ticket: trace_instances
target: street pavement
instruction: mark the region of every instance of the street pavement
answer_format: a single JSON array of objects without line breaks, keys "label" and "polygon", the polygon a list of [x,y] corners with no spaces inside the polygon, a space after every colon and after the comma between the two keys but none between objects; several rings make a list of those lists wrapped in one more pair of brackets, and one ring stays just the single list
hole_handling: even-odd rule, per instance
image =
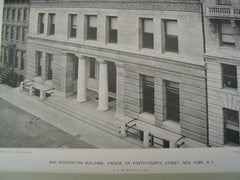
[{"label": "street pavement", "polygon": [[65,132],[60,129],[55,127],[44,121],[32,114],[28,113],[17,107],[0,98],[0,147],[13,148],[56,148],[94,148],[94,146],[72,135]]},{"label": "street pavement", "polygon": [[[98,148],[139,148],[139,147],[125,140],[110,134],[106,132],[92,126],[72,117],[41,102],[40,98],[35,96],[30,96],[22,92],[20,93],[18,88],[11,88],[3,84],[0,84],[0,98],[10,103],[14,106],[19,108],[18,111],[22,110],[28,114],[24,124],[23,118],[21,116],[21,120],[18,119],[18,121],[22,121],[23,125],[23,132],[29,131],[26,129],[29,125],[31,130],[29,134],[33,132],[40,134],[39,139],[34,142],[36,147],[59,147],[80,148],[81,145],[87,148],[95,147]],[[51,131],[58,131],[52,129],[54,127],[56,128],[63,133],[57,133],[53,135],[58,137],[59,137],[59,141],[52,139]],[[27,140],[22,140],[21,147],[30,147],[28,143],[31,141],[26,138]],[[36,128],[41,127],[45,122],[49,125],[47,125],[51,130],[48,131],[43,128]],[[37,134],[32,133],[32,136],[38,138]],[[37,118],[41,118],[38,122],[33,120]],[[49,141],[47,140],[52,141],[47,144],[45,141]],[[19,129],[17,124],[15,129]],[[37,127],[30,127],[34,125]],[[32,119],[32,123],[28,123],[31,121]],[[28,137],[31,135],[25,135]],[[72,146],[70,142],[73,142]],[[10,115],[10,113],[6,116]]]}]

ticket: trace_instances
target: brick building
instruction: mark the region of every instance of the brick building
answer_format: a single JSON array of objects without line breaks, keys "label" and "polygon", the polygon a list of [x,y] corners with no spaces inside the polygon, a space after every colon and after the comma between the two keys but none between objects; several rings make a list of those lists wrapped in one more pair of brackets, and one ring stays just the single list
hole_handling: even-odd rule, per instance
[{"label": "brick building", "polygon": [[240,86],[240,58],[240,4],[239,0],[203,0],[204,10],[205,40],[206,48],[205,58],[207,63],[207,71],[208,103],[209,131],[209,144],[212,146],[234,146],[239,145],[239,128],[240,92],[239,88]]},{"label": "brick building", "polygon": [[1,70],[0,81],[7,84],[11,86],[18,86],[24,78],[25,74],[26,48],[26,36],[28,32],[28,24],[30,5],[28,0],[5,0],[4,3],[3,15],[2,24],[2,34],[1,57]]}]

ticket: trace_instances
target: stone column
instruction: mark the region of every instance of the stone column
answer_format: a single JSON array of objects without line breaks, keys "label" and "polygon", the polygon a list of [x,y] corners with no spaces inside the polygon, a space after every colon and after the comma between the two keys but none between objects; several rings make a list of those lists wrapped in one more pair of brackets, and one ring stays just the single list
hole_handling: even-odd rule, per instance
[{"label": "stone column", "polygon": [[46,57],[46,53],[44,52],[42,52],[41,65],[42,69],[41,76],[41,81],[44,82],[47,78],[47,70]]},{"label": "stone column", "polygon": [[29,95],[32,96],[33,96],[33,85],[30,85],[29,90]]},{"label": "stone column", "polygon": [[86,62],[85,58],[80,55],[78,55],[78,74],[77,91],[77,99],[75,99],[79,102],[85,102],[87,100],[86,95]]},{"label": "stone column", "polygon": [[126,137],[126,133],[127,127],[126,129],[126,124],[127,123],[123,122],[122,121],[121,126],[120,132],[122,137],[125,138]]},{"label": "stone column", "polygon": [[46,91],[44,90],[40,90],[40,98],[41,100],[45,100],[46,98]]},{"label": "stone column", "polygon": [[60,55],[60,65],[61,71],[60,76],[60,91],[62,91],[62,95],[65,97],[73,95],[73,78],[72,74],[73,68],[73,62],[70,55],[66,52],[62,52]]},{"label": "stone column", "polygon": [[19,92],[22,92],[24,88],[24,82],[23,80],[20,84],[19,88]]},{"label": "stone column", "polygon": [[115,62],[116,70],[116,100],[117,100],[116,103],[116,112],[115,116],[120,118],[124,116],[124,72],[125,64],[123,63],[119,63]]},{"label": "stone column", "polygon": [[145,148],[148,148],[150,143],[149,142],[149,131],[147,130],[144,131],[143,143]]},{"label": "stone column", "polygon": [[99,77],[99,97],[98,106],[98,110],[102,110],[105,111],[109,109],[108,104],[108,72],[107,65],[106,61],[102,60],[98,60],[100,64]]}]

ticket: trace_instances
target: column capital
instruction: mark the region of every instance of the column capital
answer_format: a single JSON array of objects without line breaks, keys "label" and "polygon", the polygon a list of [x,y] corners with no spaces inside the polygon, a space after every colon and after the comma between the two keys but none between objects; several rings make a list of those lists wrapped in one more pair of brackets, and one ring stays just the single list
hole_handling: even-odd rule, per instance
[{"label": "column capital", "polygon": [[106,64],[107,63],[106,60],[99,58],[98,58],[95,60],[102,64]]},{"label": "column capital", "polygon": [[60,56],[67,56],[68,53],[63,51],[61,51],[60,54]]},{"label": "column capital", "polygon": [[125,63],[119,62],[115,62],[115,66],[119,68],[125,68]]},{"label": "column capital", "polygon": [[80,59],[85,59],[85,58],[82,54],[76,53],[75,52],[75,56],[79,58]]}]

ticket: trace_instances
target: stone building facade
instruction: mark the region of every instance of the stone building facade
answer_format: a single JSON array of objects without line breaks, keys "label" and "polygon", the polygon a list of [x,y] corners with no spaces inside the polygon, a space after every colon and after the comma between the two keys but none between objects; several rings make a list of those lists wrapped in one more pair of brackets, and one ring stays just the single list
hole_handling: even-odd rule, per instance
[{"label": "stone building facade", "polygon": [[2,81],[12,86],[18,86],[23,79],[25,75],[26,57],[26,36],[28,32],[28,23],[29,17],[30,5],[28,0],[5,0],[4,3],[3,15],[2,24],[2,34],[1,57],[1,70],[2,72],[0,77],[1,81]]},{"label": "stone building facade", "polygon": [[133,120],[143,142],[146,147],[154,145],[154,138],[166,147],[178,147],[180,140],[183,147],[201,147],[207,145],[207,119],[206,88],[203,33],[201,7],[200,0],[174,0],[169,3],[165,0],[151,1],[134,0],[130,2],[125,0],[111,0],[98,2],[81,0],[71,1],[55,1],[31,0],[31,8],[29,32],[27,39],[27,46],[26,79],[32,80],[37,91],[43,92],[48,88],[54,88],[54,94],[65,97],[77,94],[76,101],[83,102],[88,101],[87,92],[92,91],[98,94],[98,109],[104,111],[108,110],[110,98],[116,100],[116,117],[120,118],[126,125],[128,121]]},{"label": "stone building facade", "polygon": [[206,48],[205,58],[207,63],[207,76],[208,98],[209,135],[209,144],[212,146],[234,146],[239,145],[239,121],[240,99],[240,89],[239,91],[240,83],[240,40],[240,2],[237,0],[203,0],[204,10],[205,40]]}]

